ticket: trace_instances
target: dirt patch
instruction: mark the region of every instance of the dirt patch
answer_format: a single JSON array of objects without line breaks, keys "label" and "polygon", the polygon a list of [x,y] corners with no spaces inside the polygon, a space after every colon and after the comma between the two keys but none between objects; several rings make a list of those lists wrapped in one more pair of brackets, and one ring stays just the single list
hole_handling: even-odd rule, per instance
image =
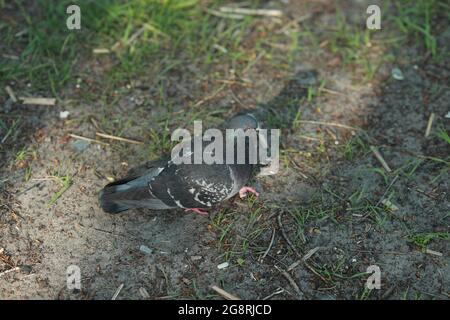
[{"label": "dirt patch", "polygon": [[[214,78],[194,63],[167,72],[162,79],[140,79],[116,90],[117,95],[89,102],[74,88],[68,88],[59,110],[20,110],[25,125],[10,152],[2,152],[3,165],[0,175],[3,182],[0,212],[0,298],[87,299],[110,299],[118,287],[124,284],[118,299],[141,299],[143,287],[152,299],[219,298],[209,287],[215,284],[244,299],[400,299],[448,299],[449,277],[449,144],[437,136],[442,128],[448,131],[449,71],[445,66],[427,60],[413,61],[422,48],[388,49],[376,37],[370,44],[377,56],[391,54],[402,59],[380,64],[374,79],[361,79],[362,68],[359,62],[343,63],[345,56],[333,51],[327,33],[337,27],[336,7],[327,1],[324,10],[319,11],[317,2],[302,1],[297,5],[292,2],[282,9],[296,17],[311,12],[308,22],[292,23],[293,32],[316,30],[305,41],[301,50],[288,43],[289,37],[281,39],[273,51],[261,44],[273,57],[263,57],[244,74],[236,76],[231,65],[214,67],[227,84],[214,91]],[[180,210],[166,211],[133,210],[125,214],[111,215],[102,212],[97,201],[98,192],[110,179],[122,177],[131,167],[162,154],[170,146],[164,138],[177,126],[186,126],[199,117],[213,125],[245,107],[265,117],[266,124],[283,128],[281,169],[278,175],[255,179],[254,184],[262,194],[259,199],[233,199],[212,211],[207,218],[185,213]],[[69,139],[69,132],[92,137],[99,129],[95,126],[147,143],[140,145],[111,142],[109,146]],[[247,46],[252,47],[261,31],[276,34],[291,31],[287,26],[257,22],[245,36]],[[372,264],[381,268],[382,290],[366,290],[367,268]],[[81,291],[68,290],[66,269],[70,264],[81,268]],[[386,172],[369,147],[376,146],[393,171]],[[98,67],[91,90],[100,96],[100,78],[105,69]],[[365,10],[366,2],[345,11],[349,18]],[[432,111],[436,116],[430,137],[423,137]],[[12,113],[10,100],[2,102],[2,120]],[[404,80],[394,80],[390,73],[395,65],[403,71]],[[59,119],[59,111],[71,111],[68,121]],[[87,62],[80,74],[100,62]],[[25,148],[25,156],[18,160],[16,152]],[[438,41],[445,43],[447,26]],[[224,261],[230,265],[226,268],[218,268]],[[31,173],[28,179],[23,179],[28,169]],[[387,198],[391,206],[382,203]]]}]

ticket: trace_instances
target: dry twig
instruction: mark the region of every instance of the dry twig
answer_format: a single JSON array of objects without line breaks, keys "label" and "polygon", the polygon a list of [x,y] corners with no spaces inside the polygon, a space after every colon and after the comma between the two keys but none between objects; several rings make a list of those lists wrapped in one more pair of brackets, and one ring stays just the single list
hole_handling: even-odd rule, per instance
[{"label": "dry twig", "polygon": [[124,138],[116,136],[103,133],[99,132],[96,132],[96,135],[100,137],[109,139],[114,140],[130,143],[135,144],[140,144],[140,145],[144,144],[143,142],[135,140]]},{"label": "dry twig", "polygon": [[15,103],[18,101],[17,98],[14,93],[11,87],[10,86],[6,86],[5,89],[7,92],[12,101]]},{"label": "dry twig", "polygon": [[95,48],[94,50],[93,48],[93,53],[96,54],[106,54],[110,53],[110,50],[107,48]]},{"label": "dry twig", "polygon": [[277,266],[274,267],[286,278],[297,294],[300,299],[303,295],[299,287],[295,281],[290,275],[287,271],[284,270]]},{"label": "dry twig", "polygon": [[8,274],[8,273],[20,270],[20,267],[16,267],[9,269],[0,273],[0,277],[2,277],[4,275]]},{"label": "dry twig", "polygon": [[118,288],[114,294],[111,300],[116,300],[116,299],[120,293],[124,286],[123,282]]},{"label": "dry twig", "polygon": [[429,118],[425,133],[425,137],[428,137],[430,135],[432,127],[435,117],[435,113],[431,113]]},{"label": "dry twig", "polygon": [[392,171],[390,167],[389,167],[387,163],[384,159],[381,154],[375,146],[370,146],[370,149],[374,154],[377,159],[381,164],[383,167],[387,172],[391,172]]},{"label": "dry twig", "polygon": [[275,231],[275,227],[272,232],[272,235],[270,243],[268,247],[261,258],[260,257],[260,261],[261,263],[268,254],[272,247],[274,243],[276,230]]},{"label": "dry twig", "polygon": [[359,128],[350,126],[342,124],[329,122],[316,121],[308,120],[299,120],[296,122],[300,123],[311,124],[321,125],[338,127],[340,128],[352,130],[357,131],[362,130]]},{"label": "dry twig", "polygon": [[234,19],[238,20],[243,19],[244,19],[244,17],[243,15],[235,14],[229,14],[223,13],[219,11],[211,9],[206,9],[206,13],[207,12],[212,15],[223,18]]},{"label": "dry twig", "polygon": [[82,140],[90,142],[97,143],[102,145],[109,146],[109,143],[105,143],[105,142],[94,139],[81,136],[74,134],[69,134],[69,136],[73,138]]},{"label": "dry twig", "polygon": [[224,298],[228,300],[239,300],[241,299],[237,297],[216,286],[214,285],[212,285],[211,288]]},{"label": "dry twig", "polygon": [[19,97],[20,100],[22,100],[22,104],[29,105],[39,105],[54,106],[56,102],[56,99],[54,98],[46,98],[26,97]]},{"label": "dry twig", "polygon": [[284,14],[281,10],[271,9],[256,9],[228,7],[222,7],[218,10],[223,13],[233,14],[244,15],[254,15],[272,17],[280,17]]}]

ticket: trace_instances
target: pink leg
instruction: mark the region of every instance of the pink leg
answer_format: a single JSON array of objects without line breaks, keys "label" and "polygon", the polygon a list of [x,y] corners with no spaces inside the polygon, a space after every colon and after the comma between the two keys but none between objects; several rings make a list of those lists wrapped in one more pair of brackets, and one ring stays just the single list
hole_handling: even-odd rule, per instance
[{"label": "pink leg", "polygon": [[239,194],[240,198],[242,198],[246,197],[247,193],[249,192],[253,194],[257,197],[259,196],[259,193],[254,189],[250,187],[246,187],[244,186],[239,190]]},{"label": "pink leg", "polygon": [[195,212],[203,216],[208,216],[208,212],[200,208],[188,208],[190,209],[185,209],[185,212],[191,212],[189,211]]}]

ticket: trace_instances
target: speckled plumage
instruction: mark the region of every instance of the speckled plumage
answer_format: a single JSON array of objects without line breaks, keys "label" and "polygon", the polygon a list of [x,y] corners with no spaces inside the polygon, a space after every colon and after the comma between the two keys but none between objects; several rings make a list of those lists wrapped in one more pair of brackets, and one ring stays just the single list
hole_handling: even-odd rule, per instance
[{"label": "speckled plumage", "polygon": [[[134,208],[146,208],[158,210],[176,208],[209,208],[235,195],[249,181],[255,165],[249,164],[176,164],[167,158],[147,164],[132,176],[107,185],[100,193],[100,203],[105,212],[115,213]],[[232,118],[223,128],[256,128],[258,124],[255,118],[249,115],[241,115]]]}]

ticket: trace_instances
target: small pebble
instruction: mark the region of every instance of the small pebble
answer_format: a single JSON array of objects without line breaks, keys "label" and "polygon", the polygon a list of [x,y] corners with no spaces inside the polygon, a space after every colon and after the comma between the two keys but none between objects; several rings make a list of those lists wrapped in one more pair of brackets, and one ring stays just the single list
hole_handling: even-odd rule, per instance
[{"label": "small pebble", "polygon": [[152,254],[153,250],[150,248],[144,245],[141,245],[139,249],[142,252],[149,255]]},{"label": "small pebble", "polygon": [[150,298],[150,296],[145,288],[141,287],[139,290],[140,293],[143,298],[146,299]]},{"label": "small pebble", "polygon": [[396,211],[400,209],[399,208],[389,200],[388,199],[384,199],[380,202],[386,206],[386,208],[387,208],[392,211]]},{"label": "small pebble", "polygon": [[225,262],[220,264],[216,267],[219,269],[224,269],[228,267],[229,265],[229,263],[227,262]]},{"label": "small pebble", "polygon": [[202,256],[191,256],[191,260],[194,261],[201,260],[202,258]]},{"label": "small pebble", "polygon": [[69,111],[60,111],[59,115],[60,119],[67,119],[70,113]]},{"label": "small pebble", "polygon": [[12,109],[13,103],[12,99],[7,99],[4,105],[4,111],[7,113],[11,111]]},{"label": "small pebble", "polygon": [[72,146],[75,150],[77,152],[82,152],[88,148],[90,143],[86,141],[82,140],[76,140],[72,142]]},{"label": "small pebble", "polygon": [[404,80],[404,76],[402,72],[399,68],[396,67],[392,69],[391,72],[392,77],[397,80]]}]

